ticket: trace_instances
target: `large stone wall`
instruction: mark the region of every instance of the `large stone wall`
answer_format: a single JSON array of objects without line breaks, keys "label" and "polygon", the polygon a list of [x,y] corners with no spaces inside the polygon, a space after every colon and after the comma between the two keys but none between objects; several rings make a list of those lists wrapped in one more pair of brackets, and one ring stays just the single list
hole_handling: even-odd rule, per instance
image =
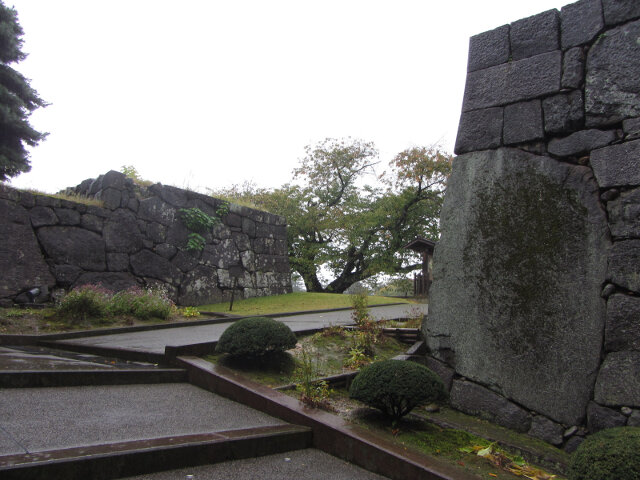
[{"label": "large stone wall", "polygon": [[442,236],[434,251],[430,314],[422,329],[430,350],[427,362],[447,380],[455,407],[573,450],[586,432],[613,426],[640,425],[640,80],[640,3],[636,0],[583,0],[471,37],[467,77],[454,164],[441,216]]},{"label": "large stone wall", "polygon": [[205,235],[206,244],[201,252],[186,250],[188,231],[180,219],[179,209],[196,207],[214,217],[222,201],[205,195],[159,184],[144,189],[119,172],[111,171],[95,179],[90,179],[70,190],[74,193],[101,200],[103,207],[88,205],[12,189],[0,184],[0,301],[6,305],[31,301],[26,292],[37,286],[42,293],[38,301],[45,300],[57,289],[65,289],[84,284],[98,284],[115,291],[136,285],[149,286],[163,286],[174,300],[183,305],[196,305],[228,300],[230,289],[237,285],[239,298],[287,293],[291,291],[290,272],[287,254],[286,221],[283,217],[245,207],[232,204],[220,223]]}]

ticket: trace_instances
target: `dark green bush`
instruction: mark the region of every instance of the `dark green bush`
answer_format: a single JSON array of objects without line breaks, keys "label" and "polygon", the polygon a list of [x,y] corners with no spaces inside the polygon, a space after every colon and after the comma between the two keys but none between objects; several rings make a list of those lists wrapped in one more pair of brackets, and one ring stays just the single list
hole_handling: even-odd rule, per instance
[{"label": "dark green bush", "polygon": [[600,431],[588,437],[580,446],[572,456],[569,472],[569,480],[635,480],[640,479],[640,427],[618,427]]},{"label": "dark green bush", "polygon": [[273,319],[263,317],[240,319],[224,331],[217,344],[217,352],[230,354],[236,356],[256,357],[275,352],[281,352],[295,347],[297,339],[294,334],[288,326]]},{"label": "dark green bush", "polygon": [[362,370],[352,382],[349,392],[351,397],[379,410],[394,419],[398,419],[410,412],[414,407],[420,404],[446,400],[447,396],[443,383],[437,375],[424,366],[414,362],[393,360],[388,360],[374,363]]}]

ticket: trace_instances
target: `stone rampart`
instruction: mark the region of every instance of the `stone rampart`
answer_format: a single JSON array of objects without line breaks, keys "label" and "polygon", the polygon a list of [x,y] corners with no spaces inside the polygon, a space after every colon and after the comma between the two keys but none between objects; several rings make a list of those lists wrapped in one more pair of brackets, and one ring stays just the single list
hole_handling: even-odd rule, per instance
[{"label": "stone rampart", "polygon": [[430,314],[422,329],[431,352],[428,361],[450,380],[452,404],[463,411],[478,414],[573,451],[585,433],[616,425],[640,425],[640,160],[640,3],[636,0],[584,0],[544,13],[471,37],[463,106],[455,149],[457,153],[441,216],[442,236],[434,251]]},{"label": "stone rampart", "polygon": [[102,207],[73,202],[43,195],[37,195],[0,185],[0,293],[0,301],[8,305],[14,302],[23,303],[33,300],[26,292],[37,287],[42,291],[38,301],[44,300],[57,289],[67,289],[84,284],[101,284],[114,292],[132,286],[164,286],[174,300],[183,305],[196,305],[228,300],[230,289],[237,288],[237,297],[252,297],[291,292],[290,272],[287,254],[286,221],[283,217],[230,203],[228,212],[212,230],[203,234],[206,243],[201,251],[186,249],[189,231],[180,219],[180,209],[196,207],[214,217],[223,200],[174,187],[157,184],[142,188],[119,172],[111,171],[95,179],[90,179],[70,190],[77,194],[102,201]]}]

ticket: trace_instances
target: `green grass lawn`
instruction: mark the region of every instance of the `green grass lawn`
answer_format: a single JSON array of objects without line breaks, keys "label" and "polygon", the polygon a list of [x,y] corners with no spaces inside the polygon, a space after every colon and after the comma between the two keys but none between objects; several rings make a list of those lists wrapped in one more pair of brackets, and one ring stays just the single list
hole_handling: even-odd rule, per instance
[{"label": "green grass lawn", "polygon": [[[338,308],[351,307],[351,296],[342,294],[297,292],[289,294],[245,299],[234,301],[232,313],[240,315],[257,315]],[[376,296],[367,297],[369,305],[375,305],[395,303],[414,303],[410,299]],[[198,306],[199,311],[229,313],[229,302],[215,304],[204,305]]]}]

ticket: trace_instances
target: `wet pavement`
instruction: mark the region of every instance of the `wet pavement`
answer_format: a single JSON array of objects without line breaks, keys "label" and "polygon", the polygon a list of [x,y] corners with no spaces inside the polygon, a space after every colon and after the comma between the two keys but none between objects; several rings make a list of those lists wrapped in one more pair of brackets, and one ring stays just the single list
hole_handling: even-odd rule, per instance
[{"label": "wet pavement", "polygon": [[[214,324],[161,329],[146,331],[86,337],[56,341],[62,348],[73,345],[120,349],[157,354],[165,354],[165,346],[178,346],[217,341],[221,334],[234,322],[226,322]],[[352,309],[328,312],[310,313],[289,316],[274,318],[286,324],[295,332],[323,328],[331,326],[346,325],[352,324],[351,315]],[[373,317],[379,320],[407,317],[412,309],[420,308],[426,314],[427,304],[403,304],[390,306],[371,307],[370,311]]]},{"label": "wet pavement", "polygon": [[0,456],[101,444],[190,434],[207,433],[265,426],[286,425],[283,421],[233,401],[186,383],[168,384],[93,386],[53,388],[30,388],[0,389]]},{"label": "wet pavement", "polygon": [[126,478],[130,480],[171,480],[192,478],[194,480],[216,480],[233,478],[247,480],[289,480],[293,479],[302,480],[381,480],[387,478],[373,473],[315,449],[304,449],[284,453],[248,459],[225,462],[218,464],[172,470]]}]

